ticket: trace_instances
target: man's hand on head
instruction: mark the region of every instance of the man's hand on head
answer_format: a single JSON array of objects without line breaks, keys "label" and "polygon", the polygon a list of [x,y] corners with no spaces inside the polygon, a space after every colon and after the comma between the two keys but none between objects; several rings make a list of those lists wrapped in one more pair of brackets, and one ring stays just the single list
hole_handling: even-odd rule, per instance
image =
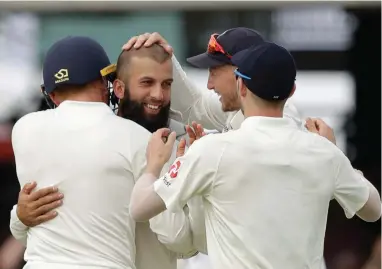
[{"label": "man's hand on head", "polygon": [[321,119],[317,118],[307,118],[306,120],[305,127],[311,132],[316,133],[326,138],[334,144],[336,145],[336,141],[333,129]]},{"label": "man's hand on head", "polygon": [[32,192],[37,186],[36,182],[32,182],[24,185],[22,190],[19,193],[17,208],[17,215],[20,221],[25,225],[29,227],[33,227],[56,217],[58,213],[53,210],[62,205],[63,194],[59,193],[57,187],[47,187],[34,192]]},{"label": "man's hand on head", "polygon": [[173,50],[172,48],[168,43],[159,33],[155,32],[153,33],[145,33],[138,36],[135,36],[131,38],[128,42],[123,45],[122,50],[128,50],[133,49],[131,48],[138,49],[142,47],[142,46],[147,47],[149,47],[153,45],[153,44],[157,44],[161,46],[172,56]]}]

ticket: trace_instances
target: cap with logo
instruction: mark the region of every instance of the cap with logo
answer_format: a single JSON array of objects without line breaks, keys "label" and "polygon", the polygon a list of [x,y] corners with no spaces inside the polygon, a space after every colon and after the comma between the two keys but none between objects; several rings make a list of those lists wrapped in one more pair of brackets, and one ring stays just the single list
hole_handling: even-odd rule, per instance
[{"label": "cap with logo", "polygon": [[208,68],[215,67],[227,64],[232,64],[231,58],[235,54],[239,52],[252,46],[260,44],[264,42],[264,38],[257,32],[255,30],[243,27],[238,27],[227,30],[220,34],[212,34],[206,52],[196,56],[187,59],[188,62],[195,67],[200,68]]},{"label": "cap with logo", "polygon": [[46,55],[43,66],[43,76],[44,86],[46,93],[50,93],[55,90],[58,86],[65,85],[83,85],[93,81],[101,77],[101,70],[110,65],[110,61],[103,47],[96,41],[88,37],[78,36],[69,36],[58,41],[50,47]]},{"label": "cap with logo", "polygon": [[239,68],[234,71],[236,75],[242,78],[243,82],[249,90],[259,97],[266,100],[284,100],[289,97],[293,89],[296,77],[296,68],[294,60],[291,54],[284,48],[276,44],[269,42],[265,42],[261,44],[242,51],[236,54],[232,58],[232,63]]}]

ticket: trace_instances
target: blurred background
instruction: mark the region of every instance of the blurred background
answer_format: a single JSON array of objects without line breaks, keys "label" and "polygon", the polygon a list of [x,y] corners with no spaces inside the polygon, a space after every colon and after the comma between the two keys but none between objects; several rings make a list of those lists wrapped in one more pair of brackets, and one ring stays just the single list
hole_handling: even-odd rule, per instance
[{"label": "blurred background", "polygon": [[[355,168],[362,170],[368,179],[381,191],[381,3],[364,1],[315,2],[261,1],[195,1],[157,1],[122,2],[106,1],[62,1],[50,2],[18,1],[0,2],[0,182],[1,186],[0,207],[0,269],[21,268],[24,249],[10,237],[9,225],[10,211],[16,202],[20,188],[16,175],[10,137],[13,124],[26,113],[46,109],[40,91],[42,59],[49,46],[57,40],[67,35],[83,35],[92,37],[103,45],[113,62],[117,59],[122,45],[131,37],[140,33],[157,31],[169,41],[188,75],[202,88],[206,88],[207,71],[193,69],[187,65],[185,58],[204,52],[211,33],[220,32],[233,27],[242,26],[256,29],[267,38],[288,48],[295,58],[298,67],[297,90],[292,99],[303,117],[311,116],[324,118],[335,130],[339,146],[350,158]],[[347,220],[339,206],[333,202],[329,211],[325,251],[325,257],[328,269],[361,269],[381,268],[381,255],[380,244],[381,222],[365,223],[358,219]]]}]

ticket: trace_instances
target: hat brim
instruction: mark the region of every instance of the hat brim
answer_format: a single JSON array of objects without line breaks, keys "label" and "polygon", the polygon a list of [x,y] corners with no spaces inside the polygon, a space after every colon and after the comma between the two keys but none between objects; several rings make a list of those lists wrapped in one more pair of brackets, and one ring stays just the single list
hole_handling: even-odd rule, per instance
[{"label": "hat brim", "polygon": [[187,57],[187,62],[191,64],[193,67],[204,69],[216,67],[228,64],[231,64],[231,62],[226,56],[222,55],[212,55],[205,52],[199,55],[188,58]]}]

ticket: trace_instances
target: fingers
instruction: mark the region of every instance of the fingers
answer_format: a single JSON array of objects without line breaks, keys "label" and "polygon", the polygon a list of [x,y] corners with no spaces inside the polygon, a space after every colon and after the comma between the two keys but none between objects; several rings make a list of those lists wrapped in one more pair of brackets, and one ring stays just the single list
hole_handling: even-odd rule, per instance
[{"label": "fingers", "polygon": [[123,45],[122,50],[130,50],[136,42],[138,38],[138,36],[135,36],[131,38],[130,39],[127,43]]},{"label": "fingers", "polygon": [[41,198],[48,195],[53,193],[57,193],[58,192],[58,188],[54,186],[50,186],[52,187],[47,187],[39,190],[35,192],[30,195],[30,201],[36,201]]},{"label": "fingers", "polygon": [[45,222],[50,220],[56,217],[59,214],[55,211],[50,211],[43,215],[37,217],[36,220],[36,225],[38,225]]},{"label": "fingers", "polygon": [[55,202],[62,203],[62,200],[64,196],[62,193],[53,193],[39,199],[35,202],[34,203],[35,208],[39,208],[41,207]]},{"label": "fingers", "polygon": [[184,155],[185,153],[186,144],[186,140],[183,138],[179,141],[177,149],[176,157],[180,157]]},{"label": "fingers", "polygon": [[314,133],[318,133],[318,130],[316,126],[314,121],[310,118],[307,118],[306,121],[305,126],[308,130],[309,131]]},{"label": "fingers", "polygon": [[154,32],[148,37],[144,44],[145,47],[149,47],[156,43],[160,44],[158,45],[164,45],[168,43],[158,34],[160,33]]},{"label": "fingers", "polygon": [[197,124],[196,122],[191,123],[193,124],[193,127],[195,131],[197,139],[201,138],[204,134],[205,136],[204,129],[201,124]]},{"label": "fingers", "polygon": [[149,39],[150,35],[150,33],[147,33],[140,35],[137,39],[134,45],[133,46],[134,49],[138,49],[142,47],[145,42]]},{"label": "fingers", "polygon": [[31,182],[33,183],[29,183],[25,184],[22,190],[22,192],[27,193],[25,194],[30,194],[32,191],[37,185],[37,183],[35,182]]},{"label": "fingers", "polygon": [[162,128],[160,129],[159,129],[155,132],[154,132],[153,136],[159,137],[161,138],[167,136],[171,133],[171,130],[168,128]]},{"label": "fingers", "polygon": [[173,148],[176,138],[176,132],[171,132],[167,139],[166,146],[169,147]]},{"label": "fingers", "polygon": [[147,33],[137,36],[132,37],[127,43],[123,45],[122,50],[128,50],[133,49],[131,48],[138,49],[142,47],[142,46],[147,47],[149,47],[156,43],[163,47],[171,56],[173,52],[173,49],[168,43],[159,33],[155,32],[153,33]]},{"label": "fingers", "polygon": [[38,216],[46,214],[54,209],[55,209],[62,205],[62,200],[57,200],[59,201],[55,201],[48,204],[45,204],[41,206],[36,210],[35,211],[35,215]]},{"label": "fingers", "polygon": [[317,118],[313,119],[313,120],[317,129],[319,130],[323,128],[331,128],[328,124],[321,119],[320,118]]},{"label": "fingers", "polygon": [[186,131],[191,141],[192,139],[192,141],[196,140],[196,135],[193,129],[188,125],[186,125]]}]

